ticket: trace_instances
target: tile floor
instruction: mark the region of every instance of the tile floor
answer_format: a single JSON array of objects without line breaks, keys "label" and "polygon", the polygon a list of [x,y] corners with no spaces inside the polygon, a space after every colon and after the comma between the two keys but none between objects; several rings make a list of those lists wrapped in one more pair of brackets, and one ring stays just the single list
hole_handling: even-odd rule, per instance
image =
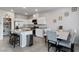
[{"label": "tile floor", "polygon": [[[44,38],[42,38],[34,37],[34,45],[30,47],[28,47],[22,48],[18,46],[15,48],[14,48],[10,45],[8,41],[9,41],[9,37],[7,36],[3,38],[5,39],[4,40],[0,40],[0,52],[47,52],[48,51],[47,48],[47,44],[45,44]],[[75,45],[75,52],[78,52],[79,50],[79,45]],[[53,52],[54,52],[55,48],[51,48],[50,51]]]},{"label": "tile floor", "polygon": [[44,39],[40,38],[34,37],[34,42],[33,46],[22,48],[18,46],[14,48],[13,49],[12,45],[10,45],[8,41],[9,41],[9,37],[5,36],[3,41],[2,39],[0,42],[0,52],[47,52],[47,46],[44,41]]}]

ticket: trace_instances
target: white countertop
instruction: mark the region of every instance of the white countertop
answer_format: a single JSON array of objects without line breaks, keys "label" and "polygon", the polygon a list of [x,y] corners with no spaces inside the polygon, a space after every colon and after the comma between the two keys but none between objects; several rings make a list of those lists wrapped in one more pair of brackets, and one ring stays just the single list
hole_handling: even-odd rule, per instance
[{"label": "white countertop", "polygon": [[32,34],[32,30],[25,31],[20,29],[18,30],[11,31],[14,33],[23,34]]},{"label": "white countertop", "polygon": [[56,30],[57,38],[64,40],[67,40],[69,33],[69,32],[57,31]]}]

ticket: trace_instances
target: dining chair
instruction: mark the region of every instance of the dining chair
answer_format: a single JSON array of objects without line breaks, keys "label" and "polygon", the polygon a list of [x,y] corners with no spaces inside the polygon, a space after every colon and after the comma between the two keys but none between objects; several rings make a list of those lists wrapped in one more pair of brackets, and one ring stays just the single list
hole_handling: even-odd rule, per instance
[{"label": "dining chair", "polygon": [[57,51],[57,49],[56,46],[57,48],[57,43],[56,32],[51,31],[47,31],[47,35],[48,43],[48,51],[49,53],[49,49],[52,47],[55,47],[56,49],[55,51]]},{"label": "dining chair", "polygon": [[75,37],[75,33],[74,32],[70,32],[70,35],[69,35],[67,40],[65,41],[66,40],[62,40],[58,42],[58,46],[60,46],[59,51],[64,51],[66,50],[62,50],[61,46],[62,47],[65,48],[70,49],[71,52],[74,52],[74,45]]}]

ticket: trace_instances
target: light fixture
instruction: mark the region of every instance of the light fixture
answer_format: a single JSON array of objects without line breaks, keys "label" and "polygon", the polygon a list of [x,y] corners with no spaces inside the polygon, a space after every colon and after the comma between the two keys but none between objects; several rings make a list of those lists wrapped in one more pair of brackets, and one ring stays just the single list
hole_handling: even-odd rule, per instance
[{"label": "light fixture", "polygon": [[33,17],[34,18],[37,16],[34,14]]},{"label": "light fixture", "polygon": [[38,13],[34,13],[36,14],[33,14],[33,19],[38,19],[39,18],[39,14]]},{"label": "light fixture", "polygon": [[11,13],[12,12],[15,10],[11,9]]},{"label": "light fixture", "polygon": [[25,13],[25,15],[28,15],[28,13]]},{"label": "light fixture", "polygon": [[5,18],[10,18],[10,16],[7,12],[5,15]]},{"label": "light fixture", "polygon": [[38,9],[35,9],[35,12],[38,12]]},{"label": "light fixture", "polygon": [[27,7],[22,7],[25,8]]}]

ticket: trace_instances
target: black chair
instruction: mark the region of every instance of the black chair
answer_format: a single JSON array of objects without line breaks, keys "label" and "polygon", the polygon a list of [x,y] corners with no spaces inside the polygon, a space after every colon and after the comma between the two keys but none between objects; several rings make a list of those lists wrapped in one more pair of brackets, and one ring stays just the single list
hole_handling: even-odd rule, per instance
[{"label": "black chair", "polygon": [[62,41],[64,40],[59,41],[58,45],[60,46],[60,50],[59,51],[67,52],[66,51],[66,49],[71,50],[69,51],[74,52],[74,45],[75,37],[75,33],[73,32],[74,33],[71,32],[69,36],[67,41]]}]

